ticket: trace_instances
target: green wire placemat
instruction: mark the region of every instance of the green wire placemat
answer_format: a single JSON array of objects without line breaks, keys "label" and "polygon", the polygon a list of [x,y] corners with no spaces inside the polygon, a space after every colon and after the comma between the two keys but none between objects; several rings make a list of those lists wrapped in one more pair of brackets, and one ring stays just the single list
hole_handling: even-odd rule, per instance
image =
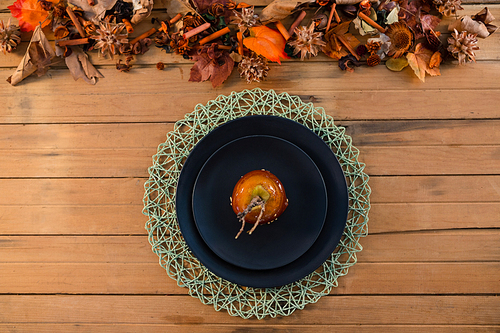
[{"label": "green wire placemat", "polygon": [[[370,207],[370,188],[368,184],[369,177],[363,172],[365,165],[358,161],[359,150],[352,145],[350,136],[346,135],[344,128],[335,125],[332,117],[325,114],[322,108],[314,107],[312,103],[305,103],[298,97],[285,93],[277,94],[272,90],[266,91],[257,89],[234,92],[227,96],[222,95],[204,105],[196,105],[195,110],[176,123],[173,130],[168,133],[166,141],[159,145],[157,153],[153,157],[153,165],[148,169],[149,178],[145,183],[144,208],[142,213],[149,217],[146,226],[153,252],[158,255],[160,264],[179,286],[188,288],[190,295],[200,299],[201,303],[213,305],[216,311],[227,310],[230,315],[245,318],[255,317],[261,319],[265,317],[288,316],[298,309],[303,309],[307,304],[316,302],[338,285],[337,278],[347,274],[349,268],[357,262],[356,253],[362,250],[359,239],[367,235],[368,214]],[[284,286],[272,288],[251,288],[235,284],[217,276],[210,271],[193,256],[184,240],[179,228],[175,208],[175,189],[184,162],[196,143],[217,126],[231,120],[250,115],[269,115],[285,117],[304,125],[316,133],[329,145],[341,164],[348,185],[349,197],[349,213],[345,230],[337,248],[321,267],[304,278]]]}]

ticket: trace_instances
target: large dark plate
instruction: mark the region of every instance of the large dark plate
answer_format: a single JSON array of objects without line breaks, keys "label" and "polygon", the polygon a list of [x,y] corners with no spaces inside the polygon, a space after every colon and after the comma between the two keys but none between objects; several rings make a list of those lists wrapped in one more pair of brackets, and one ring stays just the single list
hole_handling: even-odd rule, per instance
[{"label": "large dark plate", "polygon": [[[271,269],[283,266],[297,259],[311,247],[321,232],[327,212],[327,200],[326,189],[320,172],[312,160],[297,146],[277,137],[258,135],[249,136],[234,140],[218,149],[207,161],[198,175],[193,191],[193,209],[195,222],[203,239],[213,252],[226,261],[234,265],[248,269]],[[259,226],[251,235],[243,233],[235,240],[235,236],[242,227],[230,204],[230,199],[234,186],[242,176],[251,171],[261,169],[271,171],[282,183],[289,201],[289,206],[276,222]],[[246,223],[246,231],[254,225]]]},{"label": "large dark plate", "polygon": [[[331,254],[335,249],[343,233],[347,218],[348,210],[348,194],[346,182],[340,164],[331,150],[320,137],[304,126],[288,119],[274,116],[248,116],[225,123],[209,133],[194,147],[183,166],[178,182],[176,193],[176,211],[180,229],[187,244],[195,257],[211,271],[221,277],[234,283],[251,287],[276,287],[294,282],[304,277],[319,267]],[[192,212],[192,193],[196,178],[205,162],[215,151],[225,144],[238,138],[250,135],[270,135],[282,138],[298,146],[315,162],[323,177],[327,189],[328,209],[323,229],[315,243],[298,259],[284,266],[268,270],[249,270],[228,263],[214,253],[203,240],[197,229]]]}]

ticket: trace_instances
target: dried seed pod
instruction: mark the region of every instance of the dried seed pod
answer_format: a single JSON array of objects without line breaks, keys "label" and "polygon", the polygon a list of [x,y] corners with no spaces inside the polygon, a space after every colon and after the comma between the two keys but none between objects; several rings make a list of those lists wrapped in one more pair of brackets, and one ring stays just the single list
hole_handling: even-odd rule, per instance
[{"label": "dried seed pod", "polygon": [[57,39],[61,39],[66,37],[69,35],[69,31],[66,26],[62,25],[60,26],[58,26],[54,31],[54,38]]},{"label": "dried seed pod", "polygon": [[213,16],[216,17],[218,17],[224,15],[224,10],[225,12],[224,5],[219,2],[214,2],[208,9],[208,13]]},{"label": "dried seed pod", "polygon": [[156,68],[161,71],[164,70],[165,66],[163,62],[159,62],[156,64]]},{"label": "dried seed pod", "polygon": [[371,54],[367,59],[367,65],[371,67],[373,67],[379,65],[381,61],[380,56],[377,54]]},{"label": "dried seed pod", "polygon": [[466,31],[459,32],[455,29],[451,36],[448,40],[449,45],[447,49],[459,62],[460,65],[470,62],[475,61],[475,52],[473,51],[480,50],[476,43],[478,42],[476,34],[471,34]]},{"label": "dried seed pod", "polygon": [[367,51],[371,54],[377,53],[380,50],[382,43],[378,41],[370,41],[365,44]]}]

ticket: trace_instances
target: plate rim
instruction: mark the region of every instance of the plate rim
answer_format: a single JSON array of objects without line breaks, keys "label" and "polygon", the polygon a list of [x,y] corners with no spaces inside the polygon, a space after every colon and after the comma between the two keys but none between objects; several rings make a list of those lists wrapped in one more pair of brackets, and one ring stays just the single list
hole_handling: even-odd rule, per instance
[{"label": "plate rim", "polygon": [[[271,115],[248,115],[228,121],[220,125],[202,137],[194,147],[185,161],[178,179],[175,197],[175,204],[177,217],[179,228],[184,237],[186,244],[195,257],[210,271],[216,275],[229,281],[238,284],[258,288],[266,288],[282,286],[297,281],[311,273],[323,264],[337,247],[342,236],[347,222],[347,217],[349,210],[349,197],[348,188],[344,172],[336,156],[330,147],[314,132],[301,123],[288,118]],[[266,122],[273,122],[284,123],[297,128],[304,134],[317,142],[328,155],[335,166],[338,174],[339,171],[342,177],[337,177],[340,182],[335,185],[342,187],[343,197],[345,201],[340,207],[342,210],[342,226],[336,230],[335,237],[334,246],[329,246],[327,251],[323,249],[321,258],[317,254],[313,257],[314,265],[310,264],[306,267],[295,267],[300,260],[312,249],[310,249],[302,256],[293,262],[278,269],[258,271],[248,270],[242,269],[224,262],[218,262],[214,263],[214,258],[207,257],[203,251],[200,251],[190,243],[189,237],[185,237],[186,225],[179,220],[178,207],[183,205],[179,200],[179,192],[182,192],[182,185],[185,180],[183,177],[184,172],[194,158],[193,152],[200,150],[216,133],[220,133],[224,128],[252,120],[264,122],[264,128]],[[318,166],[324,178],[323,169],[313,157],[306,151],[308,154]],[[299,138],[294,138],[300,148],[304,149]],[[290,272],[286,273],[286,269],[290,266],[295,268]],[[238,274],[237,278],[234,278],[234,273]],[[265,273],[267,275],[259,274],[254,272]],[[225,142],[231,141],[228,138]],[[191,193],[192,189],[187,192]]]},{"label": "plate rim", "polygon": [[[315,243],[322,231],[326,220],[328,208],[328,196],[325,182],[321,172],[312,158],[299,147],[285,139],[275,136],[264,134],[258,134],[256,135],[245,135],[230,141],[224,144],[214,151],[203,164],[195,179],[192,195],[192,209],[194,222],[200,235],[207,246],[218,256],[222,259],[231,264],[246,269],[259,270],[274,269],[284,266],[297,259],[301,256]],[[269,138],[291,146],[295,149],[311,163],[311,167],[315,169],[320,180],[322,195],[322,201],[320,205],[324,208],[319,219],[321,221],[317,227],[317,231],[314,236],[314,240],[308,242],[307,248],[301,250],[299,255],[280,264],[281,265],[266,268],[248,267],[250,266],[240,265],[231,260],[228,260],[228,256],[220,253],[206,238],[204,233],[201,229],[199,222],[196,217],[195,206],[195,193],[198,182],[204,169],[211,159],[219,152],[226,147],[238,141],[254,138],[256,137],[261,138]]]}]

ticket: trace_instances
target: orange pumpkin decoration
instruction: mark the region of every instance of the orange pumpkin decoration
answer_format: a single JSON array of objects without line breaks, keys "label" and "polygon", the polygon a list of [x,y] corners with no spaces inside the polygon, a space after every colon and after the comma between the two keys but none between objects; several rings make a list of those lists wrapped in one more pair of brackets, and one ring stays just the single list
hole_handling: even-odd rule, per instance
[{"label": "orange pumpkin decoration", "polygon": [[249,28],[250,36],[243,39],[243,45],[249,49],[271,61],[277,62],[281,65],[281,59],[289,59],[289,56],[284,52],[286,41],[280,32],[264,26],[257,26]]}]

